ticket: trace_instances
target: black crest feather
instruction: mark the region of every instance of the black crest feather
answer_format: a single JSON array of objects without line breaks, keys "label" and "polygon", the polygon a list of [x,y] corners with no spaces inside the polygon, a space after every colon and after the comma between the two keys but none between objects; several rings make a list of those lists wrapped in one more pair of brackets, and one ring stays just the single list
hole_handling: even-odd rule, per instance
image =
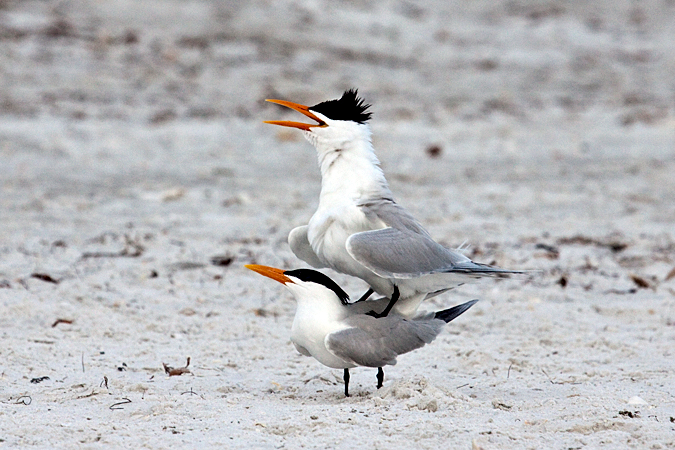
[{"label": "black crest feather", "polygon": [[313,111],[318,112],[333,120],[353,121],[359,123],[364,123],[370,119],[372,113],[367,110],[372,106],[369,104],[365,104],[363,99],[358,97],[358,93],[357,89],[350,89],[345,91],[340,99],[328,100],[308,108]]},{"label": "black crest feather", "polygon": [[307,282],[313,282],[322,285],[335,292],[342,304],[349,304],[349,295],[336,283],[332,279],[320,272],[310,269],[296,269],[294,270],[286,271],[283,273],[287,276],[291,276]]}]

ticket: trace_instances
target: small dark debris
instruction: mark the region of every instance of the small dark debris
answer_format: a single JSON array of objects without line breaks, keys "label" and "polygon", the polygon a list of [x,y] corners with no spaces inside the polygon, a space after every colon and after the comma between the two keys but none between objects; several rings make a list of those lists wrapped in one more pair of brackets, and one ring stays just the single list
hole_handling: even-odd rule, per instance
[{"label": "small dark debris", "polygon": [[612,289],[605,291],[604,294],[617,294],[621,295],[630,294],[634,294],[638,291],[637,290],[636,288],[633,288],[625,290],[613,289]]},{"label": "small dark debris", "polygon": [[268,316],[276,317],[279,315],[278,314],[274,312],[269,311],[263,308],[257,308],[253,310],[254,314],[259,317],[270,317]]},{"label": "small dark debris", "polygon": [[32,278],[35,278],[43,281],[48,282],[55,284],[59,284],[59,280],[54,279],[54,278],[47,274],[43,273],[33,273],[29,276]]},{"label": "small dark debris", "polygon": [[234,256],[228,255],[216,255],[211,258],[210,261],[212,265],[217,266],[225,267],[230,265],[234,260]]},{"label": "small dark debris", "polygon": [[618,242],[610,242],[602,245],[606,246],[613,252],[617,253],[622,251],[626,249],[628,245],[624,243]]},{"label": "small dark debris", "polygon": [[557,282],[560,286],[564,288],[567,286],[568,282],[568,281],[567,277],[563,275],[560,278]]},{"label": "small dark debris", "polygon": [[199,269],[205,267],[205,264],[196,262],[183,261],[185,262],[179,262],[171,264],[170,267],[175,270],[190,270]]},{"label": "small dark debris", "polygon": [[71,23],[70,23],[64,19],[60,19],[47,26],[44,30],[44,35],[50,38],[57,38],[74,36],[74,28]]},{"label": "small dark debris", "polygon": [[112,404],[109,408],[109,409],[113,410],[120,409],[124,409],[119,406],[123,405],[128,404],[132,402],[131,400],[127,398],[122,398],[123,401]]},{"label": "small dark debris", "polygon": [[558,239],[557,242],[558,245],[596,245],[594,246],[609,248],[613,252],[617,253],[625,250],[628,246],[628,244],[618,241],[613,240],[611,241],[604,241],[595,239],[580,235],[577,235],[572,237],[566,237]]},{"label": "small dark debris", "polygon": [[126,371],[128,366],[123,362],[121,366],[118,366],[117,370],[121,372],[124,371]]},{"label": "small dark debris", "polygon": [[33,384],[38,384],[42,382],[43,381],[48,380],[51,378],[47,376],[43,376],[41,377],[33,378],[29,381]]},{"label": "small dark debris", "polygon": [[493,400],[492,405],[494,409],[498,409],[506,411],[511,410],[512,406],[513,405],[508,405],[498,400]]},{"label": "small dark debris", "polygon": [[547,252],[544,256],[547,258],[552,259],[558,259],[560,253],[559,249],[551,245],[546,244],[542,243],[538,243],[535,245],[535,249],[539,250],[543,250]]},{"label": "small dark debris", "polygon": [[431,158],[437,158],[441,156],[443,151],[441,146],[437,145],[430,145],[432,146],[428,146],[426,150],[426,154]]},{"label": "small dark debris", "polygon": [[172,110],[163,110],[154,114],[150,119],[150,123],[156,125],[171,121],[177,119],[177,114]]},{"label": "small dark debris", "polygon": [[67,319],[62,319],[60,318],[54,321],[51,327],[53,328],[62,323],[65,324],[72,324],[73,322],[73,320]]},{"label": "small dark debris", "polygon": [[560,245],[571,245],[575,244],[582,245],[591,245],[596,243],[597,241],[593,239],[579,235],[571,237],[565,237],[558,239],[557,243]]},{"label": "small dark debris", "polygon": [[636,275],[630,275],[631,280],[640,288],[646,289],[652,287],[650,283],[646,280],[643,278]]},{"label": "small dark debris", "polygon": [[559,253],[559,251],[556,247],[546,244],[542,243],[538,243],[535,245],[535,249],[539,249],[547,251],[553,253]]},{"label": "small dark debris", "polygon": [[158,276],[158,272],[156,270],[152,270],[149,276],[149,278],[157,278]]},{"label": "small dark debris", "polygon": [[130,45],[131,44],[135,44],[139,42],[139,38],[137,32],[133,30],[127,30],[124,36],[123,40],[124,44]]},{"label": "small dark debris", "polygon": [[640,416],[640,412],[638,411],[634,412],[626,410],[623,410],[618,412],[619,415],[633,419],[634,418],[639,418]]},{"label": "small dark debris", "polygon": [[[666,276],[664,281],[668,281],[674,278],[675,278],[675,268],[673,268]],[[2,282],[0,282],[0,287],[2,287]]]},{"label": "small dark debris", "polygon": [[675,423],[675,417],[670,417],[669,419],[671,423]]},{"label": "small dark debris", "polygon": [[499,66],[498,61],[491,59],[487,58],[489,59],[483,59],[475,63],[475,66],[478,70],[486,72],[495,70]]},{"label": "small dark debris", "polygon": [[187,361],[185,366],[183,367],[178,368],[174,368],[163,363],[162,364],[166,373],[170,376],[179,376],[186,373],[191,373],[191,371],[187,368],[190,364],[190,357],[187,357]]},{"label": "small dark debris", "polygon": [[52,243],[52,247],[55,247],[66,248],[67,246],[66,242],[62,240],[57,240]]}]

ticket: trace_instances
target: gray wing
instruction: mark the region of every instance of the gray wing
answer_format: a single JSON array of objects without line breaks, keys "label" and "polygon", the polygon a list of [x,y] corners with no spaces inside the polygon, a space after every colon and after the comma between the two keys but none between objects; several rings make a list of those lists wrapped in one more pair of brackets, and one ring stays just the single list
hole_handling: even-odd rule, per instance
[{"label": "gray wing", "polygon": [[431,239],[430,235],[419,222],[402,207],[394,201],[390,199],[381,198],[381,199],[363,201],[358,205],[366,216],[372,220],[376,218],[384,222],[388,226],[399,230],[421,235],[425,236]]},{"label": "gray wing", "polygon": [[326,348],[337,356],[361,366],[372,367],[381,367],[395,364],[397,356],[419,348],[434,340],[441,330],[444,324],[443,320],[437,320],[432,318],[423,320],[407,320],[397,316],[390,316],[378,319],[365,315],[348,317],[347,322],[352,327],[327,335],[325,339]]},{"label": "gray wing", "polygon": [[400,206],[388,199],[360,204],[361,208],[367,216],[376,217],[388,225],[388,228],[357,233],[350,236],[347,241],[347,250],[353,258],[379,276],[387,278],[411,278],[433,273],[454,272],[490,275],[501,273],[518,273],[511,271],[492,267],[474,262],[462,254],[448,249],[435,242],[421,225]]},{"label": "gray wing", "polygon": [[308,226],[295,227],[289,234],[288,239],[289,245],[293,253],[299,258],[315,268],[326,268],[327,266],[321,262],[311,247],[308,240],[307,234]]}]

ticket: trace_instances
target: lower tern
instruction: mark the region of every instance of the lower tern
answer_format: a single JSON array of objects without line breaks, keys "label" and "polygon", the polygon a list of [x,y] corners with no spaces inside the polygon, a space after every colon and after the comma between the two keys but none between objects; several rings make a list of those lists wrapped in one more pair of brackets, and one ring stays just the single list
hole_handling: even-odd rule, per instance
[{"label": "lower tern", "polygon": [[345,396],[349,396],[349,369],[359,366],[378,368],[377,389],[383,386],[384,375],[383,366],[396,364],[397,356],[422,347],[435,339],[445,324],[460,316],[478,301],[473,300],[446,310],[418,315],[411,319],[394,314],[378,319],[366,314],[361,303],[349,303],[349,297],[335,282],[320,272],[310,269],[285,270],[259,265],[245,265],[251,270],[284,284],[291,292],[298,303],[291,331],[291,340],[300,354],[313,357],[321,363],[332,368],[343,369],[344,389]]},{"label": "lower tern", "polygon": [[288,121],[265,121],[271,124],[300,129],[316,149],[322,178],[319,206],[307,225],[298,227],[290,232],[288,239],[290,247],[296,256],[316,268],[327,268],[363,279],[370,287],[363,300],[375,292],[391,299],[382,313],[371,312],[374,317],[384,317],[392,310],[405,317],[413,317],[423,300],[476,278],[523,272],[502,269],[474,262],[461,253],[446,248],[436,242],[422,225],[394,200],[371,142],[371,132],[367,123],[371,116],[370,105],[364,103],[355,90],[346,90],[340,99],[326,101],[310,107],[283,100],[266,100],[299,111],[317,124]]}]

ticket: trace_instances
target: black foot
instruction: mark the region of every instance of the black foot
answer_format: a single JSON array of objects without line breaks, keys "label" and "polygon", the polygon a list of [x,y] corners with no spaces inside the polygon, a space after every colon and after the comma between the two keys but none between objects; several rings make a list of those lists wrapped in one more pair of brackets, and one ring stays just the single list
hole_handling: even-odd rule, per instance
[{"label": "black foot", "polygon": [[395,284],[394,291],[391,297],[390,301],[387,306],[382,312],[383,313],[378,313],[372,310],[366,314],[375,318],[379,318],[386,317],[389,313],[400,297],[400,293],[398,288]]},{"label": "black foot", "polygon": [[350,396],[348,390],[350,376],[349,371],[349,369],[345,368],[343,374],[343,378],[345,385],[345,396],[348,397]]},{"label": "black foot", "polygon": [[384,374],[382,367],[378,367],[377,380],[377,389],[379,389],[383,386]]}]

